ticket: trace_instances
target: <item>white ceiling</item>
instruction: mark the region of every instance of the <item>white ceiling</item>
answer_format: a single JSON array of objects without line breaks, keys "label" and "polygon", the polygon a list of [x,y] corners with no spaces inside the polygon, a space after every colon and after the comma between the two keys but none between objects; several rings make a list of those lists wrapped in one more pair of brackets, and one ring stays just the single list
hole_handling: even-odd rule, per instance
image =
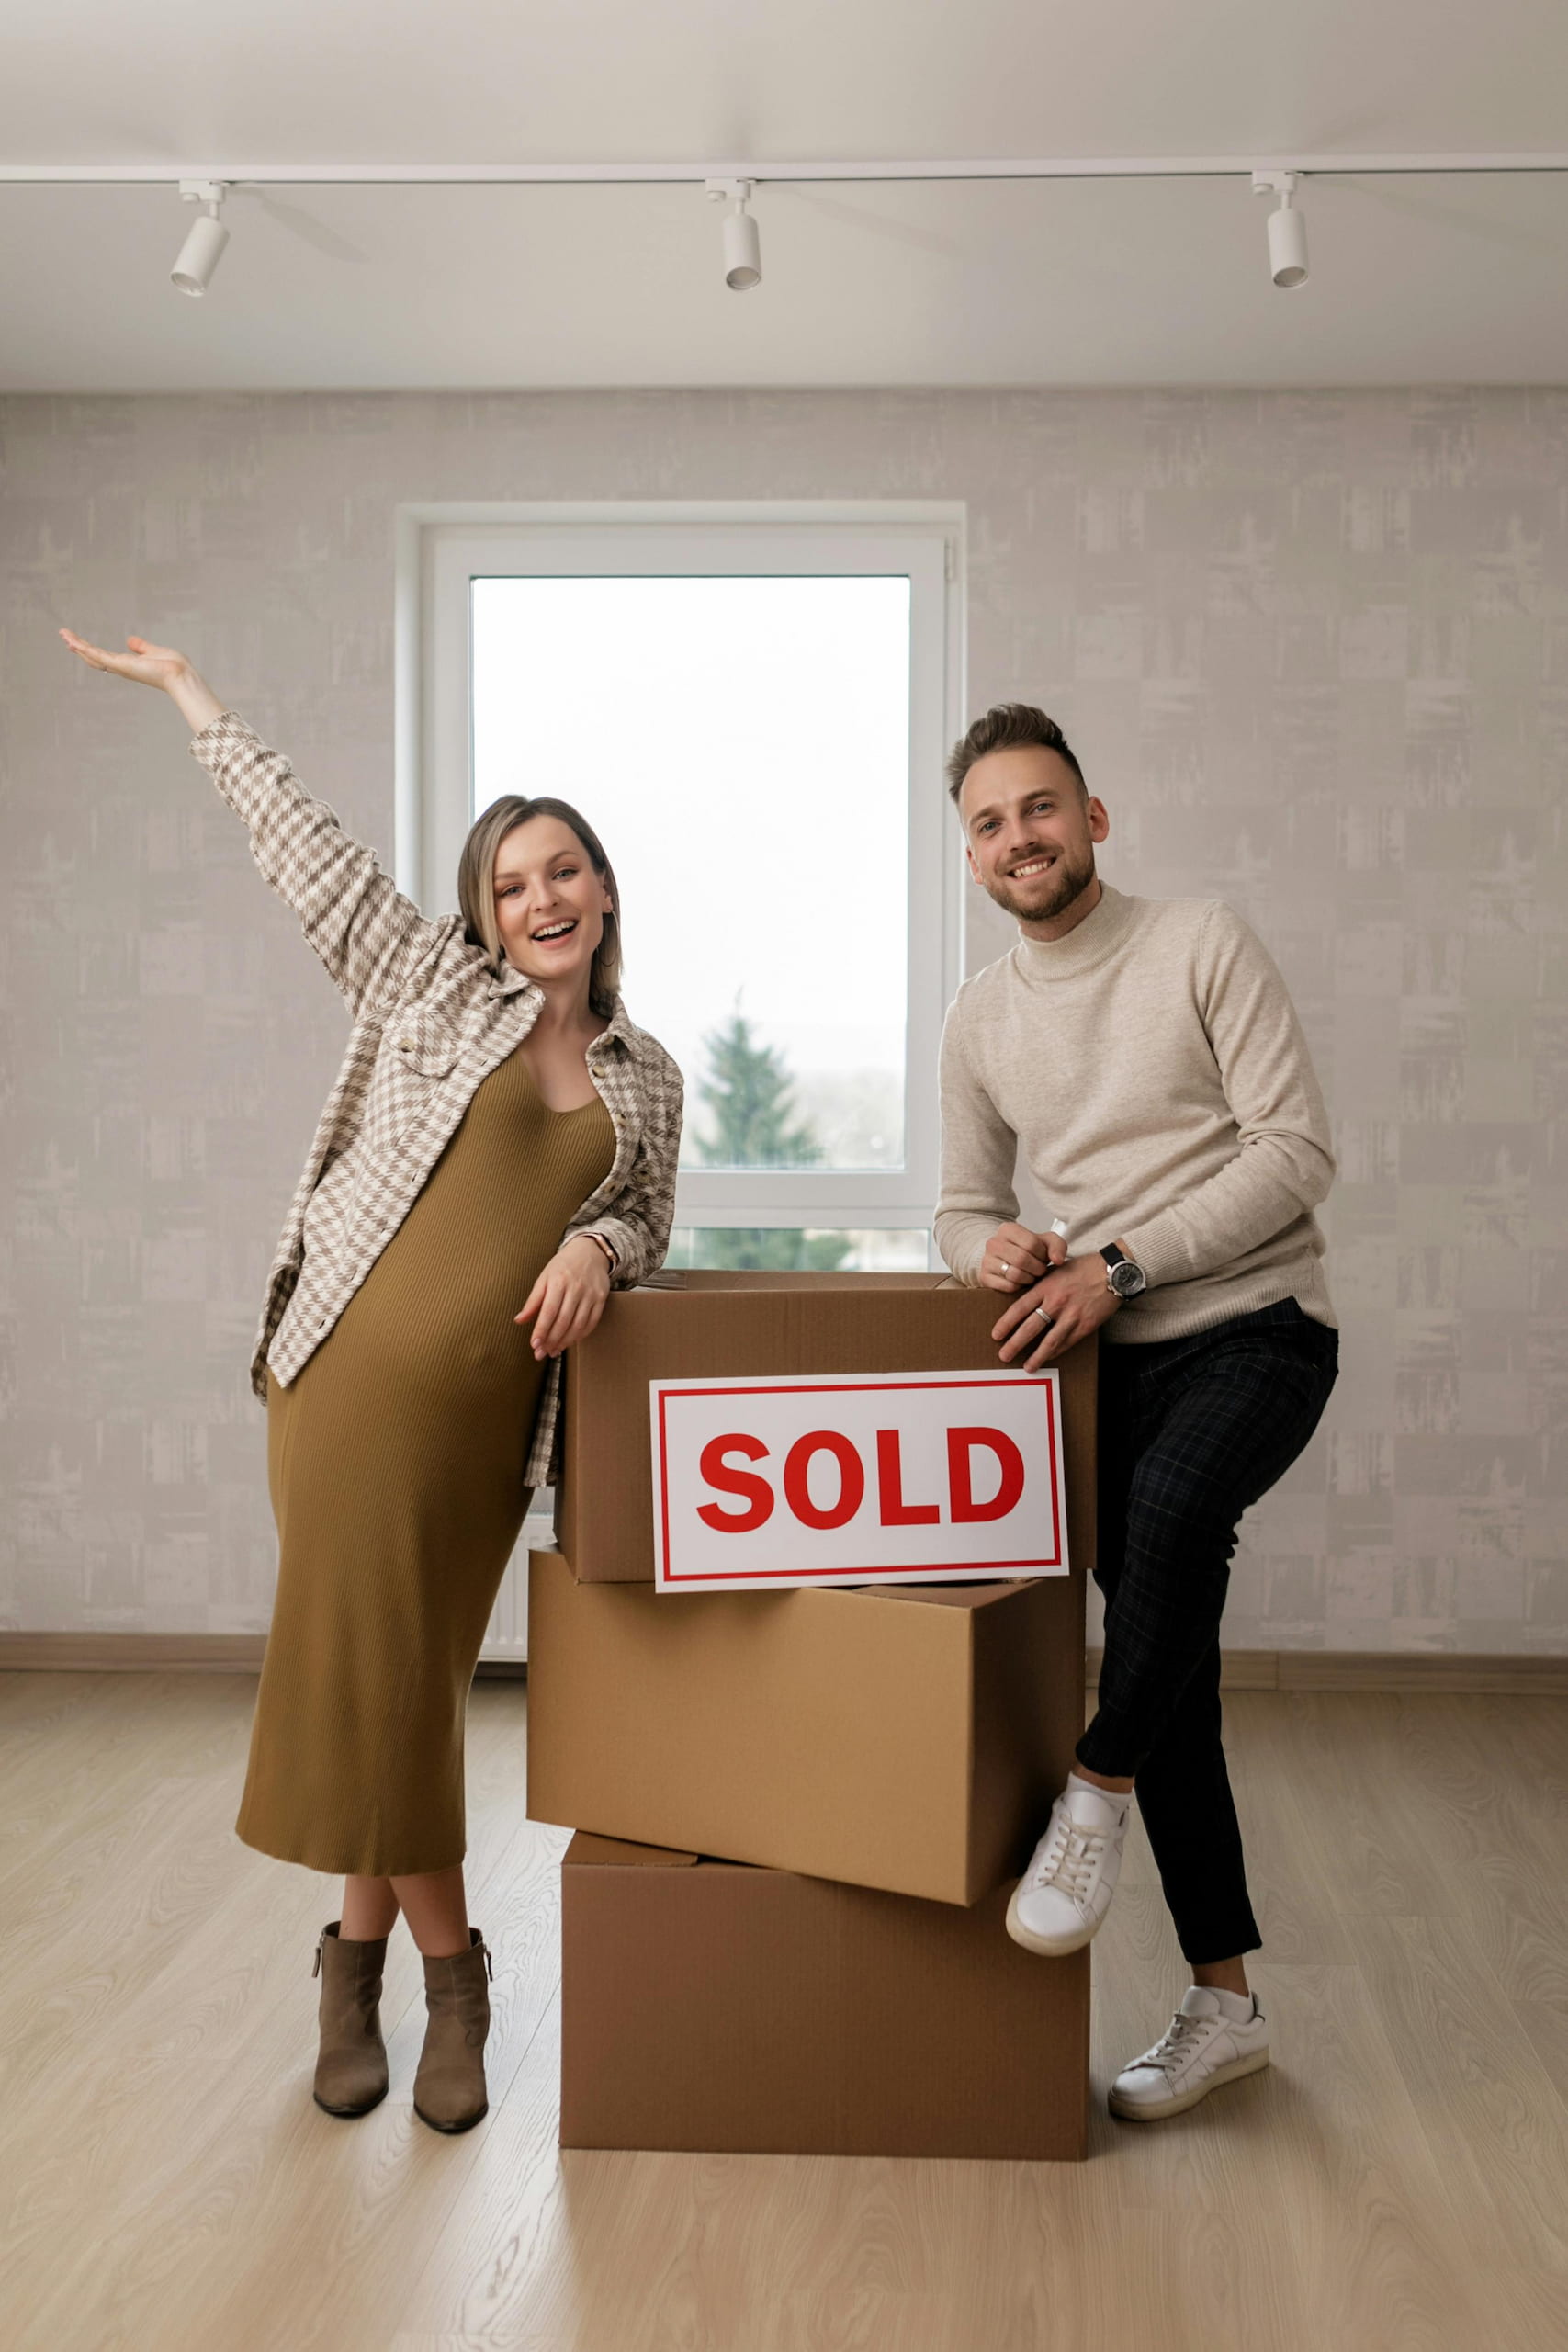
[{"label": "white ceiling", "polygon": [[[1241,181],[763,186],[756,198],[765,278],[743,297],[722,285],[716,215],[692,187],[237,187],[225,209],[233,241],[203,302],[176,295],[167,273],[191,216],[170,187],[0,186],[0,390],[606,385],[1568,382],[1568,176],[1312,179],[1304,187],[1313,276],[1298,292],[1275,290],[1265,269],[1264,206]],[[0,164],[201,166],[626,162],[1145,155],[1522,152],[1568,148],[1568,12],[1560,0],[1125,0],[1100,8],[1015,0],[273,0],[266,14],[206,0],[68,0],[52,10],[12,8],[0,88]]]}]

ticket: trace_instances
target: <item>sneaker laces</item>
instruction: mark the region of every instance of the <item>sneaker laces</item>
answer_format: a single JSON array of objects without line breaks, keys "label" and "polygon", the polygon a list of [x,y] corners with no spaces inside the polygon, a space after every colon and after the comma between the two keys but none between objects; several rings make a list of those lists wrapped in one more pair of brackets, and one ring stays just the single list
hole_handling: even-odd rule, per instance
[{"label": "sneaker laces", "polygon": [[1089,1896],[1111,1833],[1090,1829],[1073,1821],[1064,1807],[1057,1819],[1050,1843],[1043,1857],[1029,1877],[1031,1890],[1056,1886],[1077,1904]]},{"label": "sneaker laces", "polygon": [[1214,2017],[1195,2017],[1178,2012],[1159,2042],[1134,2062],[1134,2065],[1168,2073],[1175,2071],[1224,2020]]}]

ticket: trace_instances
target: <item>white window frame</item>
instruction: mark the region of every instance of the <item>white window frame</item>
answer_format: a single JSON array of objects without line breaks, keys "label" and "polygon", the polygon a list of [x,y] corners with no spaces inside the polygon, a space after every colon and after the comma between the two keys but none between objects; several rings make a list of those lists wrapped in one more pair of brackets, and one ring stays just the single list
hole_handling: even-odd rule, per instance
[{"label": "white window frame", "polygon": [[906,1166],[897,1171],[682,1170],[674,1218],[681,1227],[930,1227],[937,1190],[940,1130],[936,1069],[942,1022],[962,970],[963,873],[942,775],[946,749],[962,729],[964,508],[949,502],[793,502],[408,503],[398,510],[397,872],[400,887],[432,913],[453,905],[458,854],[468,827],[472,788],[471,580],[511,572],[518,575],[901,573],[911,580],[908,1019],[906,1044]]}]

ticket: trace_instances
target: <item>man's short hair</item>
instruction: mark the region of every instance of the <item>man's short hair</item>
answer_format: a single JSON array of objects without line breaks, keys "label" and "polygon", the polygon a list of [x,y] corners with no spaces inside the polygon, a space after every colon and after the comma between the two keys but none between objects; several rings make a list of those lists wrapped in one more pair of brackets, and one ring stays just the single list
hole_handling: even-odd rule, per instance
[{"label": "man's short hair", "polygon": [[1087,786],[1081,768],[1059,725],[1039,707],[1011,702],[995,706],[975,721],[953,748],[945,765],[949,792],[956,808],[968,770],[981,758],[998,750],[1033,745],[1056,753],[1070,767],[1087,797]]}]

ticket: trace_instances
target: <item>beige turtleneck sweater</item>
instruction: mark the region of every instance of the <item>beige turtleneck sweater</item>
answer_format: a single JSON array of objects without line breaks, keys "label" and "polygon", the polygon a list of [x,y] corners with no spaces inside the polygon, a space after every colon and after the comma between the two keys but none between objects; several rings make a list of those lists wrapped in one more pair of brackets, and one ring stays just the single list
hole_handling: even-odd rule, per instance
[{"label": "beige turtleneck sweater", "polygon": [[1336,1172],[1325,1106],[1295,1012],[1277,967],[1248,925],[1219,901],[1141,899],[1103,886],[1100,903],[1063,940],[1026,939],[963,985],[946,1020],[942,1052],[942,1159],[935,1232],[944,1260],[958,1278],[973,1284],[988,1235],[1019,1214],[1013,1180],[1019,1145],[1050,1216],[1064,1216],[1075,1257],[1119,1238],[1150,1285],[1102,1327],[1108,1341],[1153,1341],[1186,1335],[1289,1296],[1323,1325],[1337,1322],[1321,1270],[1325,1241],[1314,1215]]}]

